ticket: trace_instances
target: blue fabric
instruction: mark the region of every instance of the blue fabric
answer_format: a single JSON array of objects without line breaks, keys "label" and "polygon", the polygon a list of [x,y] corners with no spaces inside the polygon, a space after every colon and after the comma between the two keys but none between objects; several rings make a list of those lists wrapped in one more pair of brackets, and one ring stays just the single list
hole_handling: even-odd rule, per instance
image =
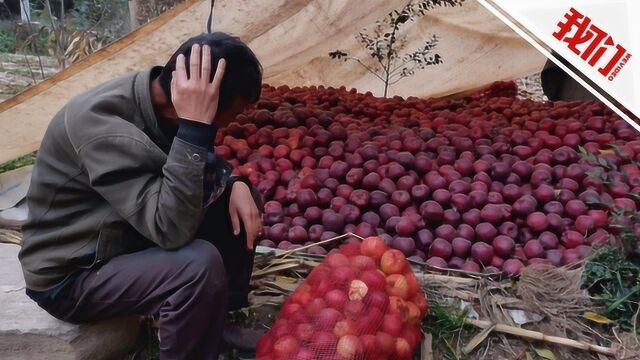
[{"label": "blue fabric", "polygon": [[[31,299],[40,304],[49,302],[55,300],[64,288],[71,285],[77,278],[80,270],[76,270],[69,275],[63,282],[51,289],[43,291],[35,291],[27,288],[26,293]],[[94,262],[96,255],[95,251],[92,251],[82,256],[80,260],[80,264],[90,264]]]},{"label": "blue fabric", "polygon": [[67,286],[73,283],[77,277],[79,273],[75,272],[67,277],[62,283],[53,288],[49,290],[43,291],[35,291],[27,288],[26,293],[32,300],[40,304],[49,302],[55,300],[61,291]]}]

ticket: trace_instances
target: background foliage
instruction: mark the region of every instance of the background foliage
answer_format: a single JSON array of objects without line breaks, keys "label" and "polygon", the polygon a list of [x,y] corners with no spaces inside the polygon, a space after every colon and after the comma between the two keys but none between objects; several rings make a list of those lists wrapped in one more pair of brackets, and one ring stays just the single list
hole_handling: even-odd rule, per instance
[{"label": "background foliage", "polygon": [[[56,58],[60,68],[64,68],[128,33],[132,30],[129,0],[30,0],[31,11],[29,23],[21,23],[19,0],[0,1],[0,52],[10,52],[39,55],[48,55]],[[141,26],[182,1],[181,0],[137,0],[138,10],[134,17]]]},{"label": "background foliage", "polygon": [[0,29],[0,52],[12,52],[14,51],[15,41],[15,37],[13,33],[9,31],[4,29]]}]

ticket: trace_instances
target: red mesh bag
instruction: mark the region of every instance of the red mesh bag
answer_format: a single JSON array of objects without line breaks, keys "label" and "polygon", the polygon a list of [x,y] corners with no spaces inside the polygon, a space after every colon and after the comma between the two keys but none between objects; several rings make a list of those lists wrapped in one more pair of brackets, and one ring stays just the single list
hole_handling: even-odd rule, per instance
[{"label": "red mesh bag", "polygon": [[404,255],[398,250],[389,249],[379,237],[368,237],[361,243],[348,243],[328,255],[322,263],[311,272],[307,278],[284,303],[276,321],[269,331],[257,342],[257,360],[283,360],[287,359],[306,360],[389,359],[410,359],[421,338],[420,324],[429,305]]}]

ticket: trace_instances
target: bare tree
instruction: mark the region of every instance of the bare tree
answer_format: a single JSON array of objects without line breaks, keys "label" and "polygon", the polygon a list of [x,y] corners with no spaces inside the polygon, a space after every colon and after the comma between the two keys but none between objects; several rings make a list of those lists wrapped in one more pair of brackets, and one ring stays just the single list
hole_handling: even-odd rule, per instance
[{"label": "bare tree", "polygon": [[54,51],[57,58],[62,69],[66,68],[65,48],[65,44],[64,11],[64,1],[60,1],[61,10],[61,14],[60,19],[56,20],[56,18],[53,13],[51,5],[49,0],[44,0],[44,4],[50,20],[51,22],[52,33],[55,37],[55,46]]},{"label": "bare tree", "polygon": [[439,37],[435,34],[430,36],[419,49],[401,55],[400,52],[406,47],[407,37],[400,35],[402,28],[410,22],[414,22],[418,18],[426,15],[428,11],[438,7],[450,7],[461,6],[465,0],[410,0],[402,9],[392,11],[382,20],[376,21],[375,27],[371,30],[363,29],[355,38],[364,46],[371,58],[375,59],[374,65],[367,65],[362,59],[352,56],[341,50],[336,50],[329,53],[330,58],[347,61],[354,61],[360,65],[384,83],[384,97],[387,97],[389,86],[396,84],[404,78],[414,75],[416,70],[423,69],[428,66],[443,63],[442,57],[434,51],[439,41]]}]

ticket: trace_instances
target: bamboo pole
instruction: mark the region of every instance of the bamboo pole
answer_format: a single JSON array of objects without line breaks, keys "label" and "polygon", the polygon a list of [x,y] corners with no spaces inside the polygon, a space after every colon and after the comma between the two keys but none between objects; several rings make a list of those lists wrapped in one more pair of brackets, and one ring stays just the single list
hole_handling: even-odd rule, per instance
[{"label": "bamboo pole", "polygon": [[586,343],[570,339],[554,336],[547,335],[543,333],[503,324],[496,324],[489,321],[465,318],[465,323],[470,324],[483,329],[494,326],[494,331],[517,336],[532,340],[542,341],[565,346],[597,353],[613,357],[615,357],[616,353],[614,349],[610,348]]},{"label": "bamboo pole", "polygon": [[432,281],[436,281],[442,283],[455,283],[456,285],[467,286],[473,286],[479,283],[477,279],[462,277],[458,277],[449,275],[445,275],[428,273],[419,273],[415,275],[419,279],[424,282]]},{"label": "bamboo pole", "polygon": [[321,245],[338,240],[341,240],[348,237],[355,237],[361,240],[365,239],[355,234],[349,232],[348,233],[331,238],[314,243],[280,253],[275,257],[280,257],[285,258],[294,253],[302,251],[314,246]]}]

